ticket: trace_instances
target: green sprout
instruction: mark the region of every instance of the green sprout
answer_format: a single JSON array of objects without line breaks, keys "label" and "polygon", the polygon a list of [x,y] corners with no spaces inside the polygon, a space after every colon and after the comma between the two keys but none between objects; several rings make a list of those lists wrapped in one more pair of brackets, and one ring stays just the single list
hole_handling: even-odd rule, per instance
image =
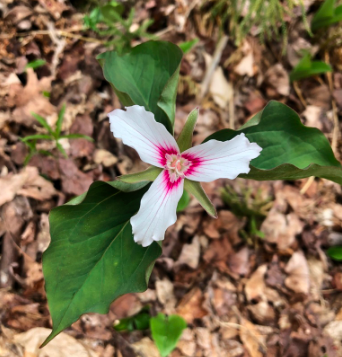
[{"label": "green sprout", "polygon": [[122,4],[116,1],[110,1],[108,4],[94,8],[90,13],[84,17],[84,23],[86,27],[92,30],[101,36],[104,36],[108,38],[105,43],[108,46],[112,46],[120,53],[125,53],[131,49],[131,41],[137,38],[146,39],[152,39],[155,37],[148,33],[147,28],[154,22],[151,19],[143,21],[143,23],[135,28],[133,23],[135,14],[134,8],[131,8],[127,17],[124,17],[124,8]]},{"label": "green sprout", "polygon": [[66,107],[64,103],[58,115],[58,118],[55,131],[48,123],[46,119],[39,115],[35,113],[31,113],[34,118],[47,130],[47,134],[36,134],[30,135],[20,139],[20,140],[26,144],[29,149],[29,152],[24,161],[25,166],[35,154],[42,154],[46,156],[53,156],[53,154],[48,151],[44,150],[37,150],[36,145],[38,140],[43,140],[54,141],[59,152],[67,159],[67,155],[63,147],[60,143],[59,140],[64,138],[69,139],[77,139],[82,138],[90,141],[94,141],[91,137],[81,134],[62,134],[62,126]]}]

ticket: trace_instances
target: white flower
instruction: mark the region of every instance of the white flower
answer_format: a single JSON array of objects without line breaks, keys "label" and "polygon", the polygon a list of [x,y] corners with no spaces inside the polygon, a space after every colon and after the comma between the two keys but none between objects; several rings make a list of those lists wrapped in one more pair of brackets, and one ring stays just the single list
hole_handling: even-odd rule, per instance
[{"label": "white flower", "polygon": [[108,114],[110,119],[111,129],[116,138],[121,138],[123,143],[135,149],[144,162],[163,169],[142,198],[139,211],[130,221],[133,229],[134,241],[145,247],[156,241],[163,240],[166,229],[175,222],[177,218],[176,211],[178,203],[183,193],[184,179],[202,182],[209,182],[221,178],[235,179],[239,174],[250,172],[249,164],[251,160],[259,156],[262,149],[255,143],[250,143],[243,133],[238,135],[231,140],[223,142],[215,140],[210,140],[203,144],[191,148],[183,152],[180,151],[176,141],[163,125],[155,121],[153,113],[146,111],[144,107],[135,105],[126,108],[126,111],[117,109]]}]

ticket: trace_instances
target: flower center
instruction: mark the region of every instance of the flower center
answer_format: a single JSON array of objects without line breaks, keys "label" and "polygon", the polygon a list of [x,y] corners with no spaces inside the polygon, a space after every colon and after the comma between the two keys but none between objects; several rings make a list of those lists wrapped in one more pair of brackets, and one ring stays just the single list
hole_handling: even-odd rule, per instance
[{"label": "flower center", "polygon": [[165,157],[167,161],[166,164],[165,168],[169,171],[170,175],[171,183],[180,177],[183,178],[184,176],[184,172],[189,168],[191,164],[190,161],[184,158],[179,154],[166,154]]}]

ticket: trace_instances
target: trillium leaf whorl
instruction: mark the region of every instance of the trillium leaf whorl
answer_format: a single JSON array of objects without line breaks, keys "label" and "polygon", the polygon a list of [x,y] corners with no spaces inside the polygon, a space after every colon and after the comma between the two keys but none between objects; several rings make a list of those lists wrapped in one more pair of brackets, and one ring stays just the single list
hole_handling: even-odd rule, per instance
[{"label": "trillium leaf whorl", "polygon": [[[155,121],[153,113],[146,111],[144,107],[136,106],[127,107],[125,111],[118,109],[108,114],[110,119],[111,129],[115,137],[122,139],[123,143],[132,147],[136,150],[143,161],[162,170],[142,199],[138,213],[131,218],[131,223],[135,242],[141,244],[145,247],[156,241],[163,240],[166,229],[176,221],[177,217],[176,212],[178,203],[182,195],[184,187],[184,179],[188,182],[195,181],[209,182],[221,178],[235,179],[239,174],[245,174],[249,172],[249,164],[251,160],[259,156],[262,149],[255,143],[250,143],[243,133],[228,141],[223,142],[215,140],[211,140],[205,143],[182,152],[174,138],[161,123]],[[183,150],[190,146],[192,132],[188,129],[194,127],[198,113],[197,109],[190,115],[188,123],[180,136],[180,144]],[[216,215],[215,211],[200,185],[193,191],[199,194],[200,200],[211,215]],[[141,177],[151,177],[150,173],[141,173]],[[191,189],[194,185],[187,184]]]}]

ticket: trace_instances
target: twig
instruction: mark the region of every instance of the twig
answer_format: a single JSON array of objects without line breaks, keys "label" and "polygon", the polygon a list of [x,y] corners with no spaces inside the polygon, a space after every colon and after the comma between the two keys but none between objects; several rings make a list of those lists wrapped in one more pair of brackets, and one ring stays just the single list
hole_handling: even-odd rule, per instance
[{"label": "twig", "polygon": [[[332,144],[331,142],[332,149],[335,155],[336,155],[337,151],[337,145],[339,137],[339,122],[337,113],[337,109],[336,102],[333,96],[333,88],[332,73],[327,71],[326,75],[328,82],[331,97],[332,107],[333,117],[333,121],[334,125],[332,135]],[[329,52],[325,51],[325,63],[330,64]]]},{"label": "twig", "polygon": [[299,98],[304,108],[306,108],[307,105],[305,100],[299,87],[297,81],[294,81],[293,84],[293,86],[297,95]]},{"label": "twig", "polygon": [[212,77],[217,66],[221,58],[222,54],[223,51],[228,41],[228,36],[224,35],[219,41],[216,47],[211,64],[208,67],[205,74],[201,89],[201,91],[199,99],[202,100],[205,96],[207,94]]},{"label": "twig", "polygon": [[304,195],[314,181],[315,177],[313,176],[309,177],[309,178],[300,191],[300,194]]}]

